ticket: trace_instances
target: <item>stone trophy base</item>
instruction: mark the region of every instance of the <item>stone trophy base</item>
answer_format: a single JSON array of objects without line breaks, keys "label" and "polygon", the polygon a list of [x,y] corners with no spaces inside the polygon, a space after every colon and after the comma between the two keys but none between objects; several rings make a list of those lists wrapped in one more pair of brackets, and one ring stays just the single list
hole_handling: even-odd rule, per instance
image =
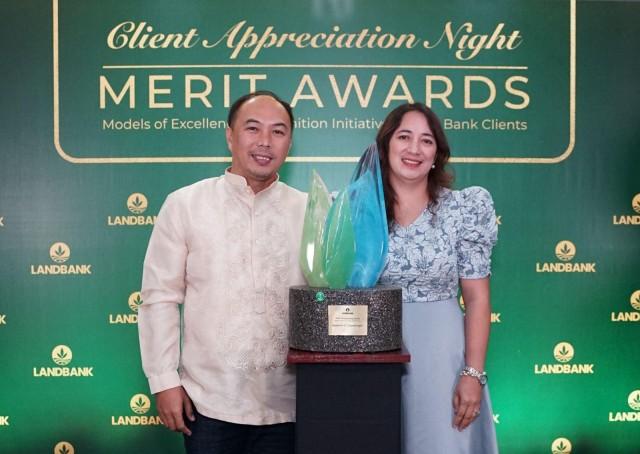
[{"label": "stone trophy base", "polygon": [[289,289],[290,347],[295,349],[320,352],[335,352],[346,353],[390,351],[402,348],[402,290],[398,288],[381,286],[363,289],[334,289],[297,286]]}]

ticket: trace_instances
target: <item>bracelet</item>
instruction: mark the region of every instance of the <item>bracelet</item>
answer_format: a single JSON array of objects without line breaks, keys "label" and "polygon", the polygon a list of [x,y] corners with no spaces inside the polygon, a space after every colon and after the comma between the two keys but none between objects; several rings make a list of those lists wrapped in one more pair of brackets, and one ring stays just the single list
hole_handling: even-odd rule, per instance
[{"label": "bracelet", "polygon": [[460,376],[470,376],[476,378],[483,387],[486,384],[488,380],[487,372],[480,372],[474,368],[470,366],[464,366],[460,373]]}]

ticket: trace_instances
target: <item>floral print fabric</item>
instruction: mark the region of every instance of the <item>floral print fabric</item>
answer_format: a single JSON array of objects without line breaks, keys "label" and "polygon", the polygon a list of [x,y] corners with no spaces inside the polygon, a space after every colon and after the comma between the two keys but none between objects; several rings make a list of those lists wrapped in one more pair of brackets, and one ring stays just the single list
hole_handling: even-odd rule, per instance
[{"label": "floral print fabric", "polygon": [[475,186],[458,191],[442,189],[435,209],[427,207],[412,224],[405,226],[394,223],[390,229],[389,240],[389,251],[386,264],[380,279],[380,284],[399,286],[403,288],[403,302],[416,303],[446,300],[457,296],[459,279],[474,279],[486,277],[490,274],[490,263],[491,251],[497,240],[497,229],[496,218],[491,195],[483,188]]}]

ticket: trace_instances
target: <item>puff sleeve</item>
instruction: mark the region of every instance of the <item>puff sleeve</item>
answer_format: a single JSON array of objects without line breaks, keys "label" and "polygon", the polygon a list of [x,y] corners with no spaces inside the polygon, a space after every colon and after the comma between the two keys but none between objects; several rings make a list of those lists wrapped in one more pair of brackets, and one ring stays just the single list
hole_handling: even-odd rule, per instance
[{"label": "puff sleeve", "polygon": [[491,272],[491,251],[497,240],[497,228],[496,217],[492,197],[486,189],[477,186],[467,188],[459,192],[461,220],[458,226],[457,257],[458,276],[462,279],[475,279],[487,277]]}]

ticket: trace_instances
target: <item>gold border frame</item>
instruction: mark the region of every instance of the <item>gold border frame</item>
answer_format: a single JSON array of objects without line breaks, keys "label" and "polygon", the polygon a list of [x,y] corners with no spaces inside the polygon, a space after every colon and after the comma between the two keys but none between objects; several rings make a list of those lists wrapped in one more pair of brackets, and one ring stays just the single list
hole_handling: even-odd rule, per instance
[{"label": "gold border frame", "polygon": [[[59,0],[52,0],[53,6],[53,91],[54,141],[55,149],[63,160],[76,164],[128,164],[151,163],[226,163],[231,161],[231,157],[215,157],[211,156],[199,157],[129,157],[107,158],[81,158],[75,157],[65,152],[60,142],[59,82],[58,26],[58,6]],[[486,157],[453,157],[450,161],[454,163],[494,163],[555,164],[567,159],[572,153],[575,147],[575,129],[576,117],[575,113],[576,103],[575,99],[576,61],[576,0],[569,0],[570,6],[570,63],[569,86],[569,142],[565,151],[556,157],[548,158]],[[321,163],[350,163],[359,161],[359,157],[288,157],[286,162]]]}]

